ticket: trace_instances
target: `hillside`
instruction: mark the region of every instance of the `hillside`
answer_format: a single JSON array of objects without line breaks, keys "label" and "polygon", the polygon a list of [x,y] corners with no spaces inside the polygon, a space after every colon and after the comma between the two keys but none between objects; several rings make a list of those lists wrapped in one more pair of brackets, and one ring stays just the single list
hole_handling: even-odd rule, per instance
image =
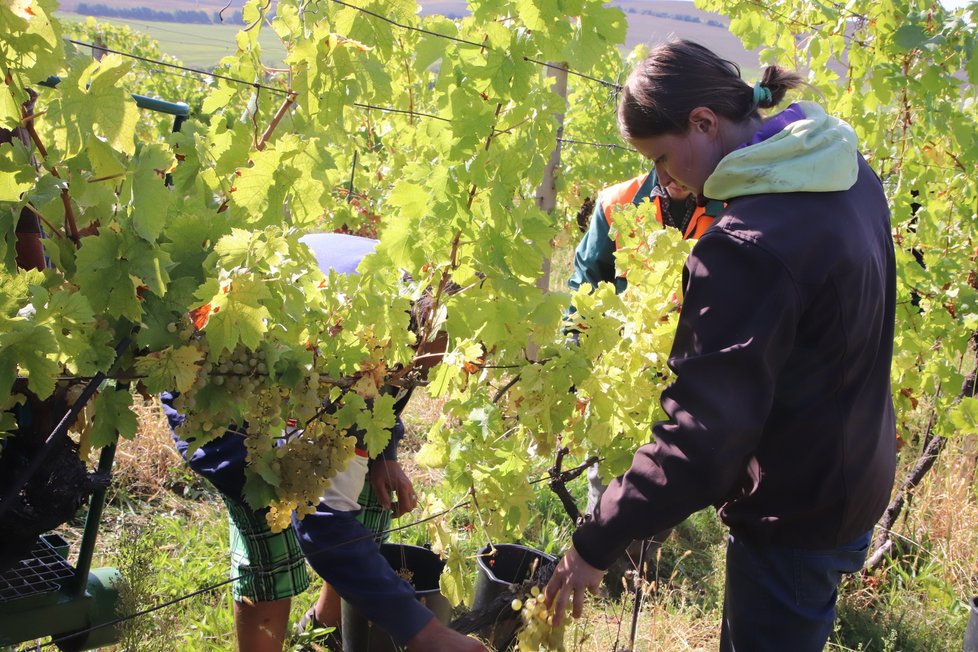
[{"label": "hillside", "polygon": [[[629,49],[640,43],[654,44],[673,37],[690,39],[704,44],[745,69],[745,76],[750,78],[757,67],[757,54],[744,49],[737,38],[715,23],[726,25],[728,21],[723,17],[697,9],[692,2],[676,0],[618,0],[611,3],[626,12],[629,27],[625,46]],[[140,20],[112,19],[112,22],[124,23],[149,34],[160,41],[164,50],[192,65],[210,67],[224,54],[234,49],[233,36],[234,30],[225,25],[191,25],[151,22]],[[147,7],[164,11],[202,11],[210,15],[221,10],[226,4],[225,0],[172,0],[163,6],[144,0],[63,0],[61,6],[63,11],[73,12],[80,4],[99,4],[114,8],[126,8]],[[422,13],[460,17],[468,12],[465,0],[422,0]],[[184,29],[188,35],[187,42],[181,42],[179,35]],[[688,16],[687,20],[663,17],[665,15]],[[703,22],[693,22],[689,19],[698,19]],[[237,2],[232,8],[241,8]]]}]

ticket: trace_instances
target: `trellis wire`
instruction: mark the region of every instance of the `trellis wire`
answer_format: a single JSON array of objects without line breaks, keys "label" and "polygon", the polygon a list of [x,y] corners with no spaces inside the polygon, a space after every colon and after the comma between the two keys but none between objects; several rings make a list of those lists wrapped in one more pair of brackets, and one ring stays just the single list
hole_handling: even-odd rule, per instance
[{"label": "trellis wire", "polygon": [[[244,573],[237,576],[203,588],[142,610],[122,616],[110,621],[98,624],[82,630],[75,631],[37,646],[38,650],[58,644],[68,639],[83,635],[103,628],[116,625],[150,614],[194,597],[204,594],[255,574],[256,573]],[[318,555],[338,549],[344,546],[385,535],[410,528],[446,515],[470,503],[466,498],[451,507],[429,516],[415,521],[411,523],[391,528],[378,533],[373,533],[345,541],[341,543],[326,547],[305,555],[306,559],[313,558]],[[263,572],[273,572],[289,565],[291,560],[287,560]]]},{"label": "trellis wire", "polygon": [[258,89],[265,89],[279,94],[288,95],[292,93],[292,91],[282,89],[269,86],[256,82],[252,82],[215,73],[145,57],[131,53],[80,41],[65,37],[64,41],[84,47],[95,48],[111,53],[149,63],[212,77],[235,83],[243,84]]}]

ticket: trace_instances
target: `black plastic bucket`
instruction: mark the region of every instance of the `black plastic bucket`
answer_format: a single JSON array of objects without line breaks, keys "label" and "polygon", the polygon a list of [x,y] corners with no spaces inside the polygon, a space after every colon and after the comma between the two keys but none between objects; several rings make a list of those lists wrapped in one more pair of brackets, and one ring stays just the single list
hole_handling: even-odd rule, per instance
[{"label": "black plastic bucket", "polygon": [[[484,547],[478,555],[478,575],[476,580],[472,611],[476,612],[491,608],[492,603],[502,594],[511,594],[516,585],[531,579],[531,573],[537,573],[543,564],[556,564],[556,558],[539,550],[516,544],[497,544]],[[508,604],[504,604],[493,624],[478,632],[481,637],[488,640],[495,648],[504,647],[511,643],[516,630],[519,625],[519,618],[511,609]]]},{"label": "black plastic bucket", "polygon": [[[395,571],[403,575],[409,574],[411,583],[415,588],[417,598],[431,610],[440,621],[447,624],[451,617],[451,606],[447,599],[440,593],[439,583],[444,564],[437,554],[426,548],[411,545],[395,544],[382,544],[381,553]],[[344,652],[395,652],[401,649],[386,632],[374,625],[344,600],[341,607],[341,628]]]},{"label": "black plastic bucket", "polygon": [[973,597],[970,602],[970,617],[965,634],[963,652],[978,652],[978,597]]}]

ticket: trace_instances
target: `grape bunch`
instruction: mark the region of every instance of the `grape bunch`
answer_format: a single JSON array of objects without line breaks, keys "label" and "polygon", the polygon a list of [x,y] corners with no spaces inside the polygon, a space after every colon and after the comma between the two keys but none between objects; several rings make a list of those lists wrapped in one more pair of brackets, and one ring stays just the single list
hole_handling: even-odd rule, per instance
[{"label": "grape bunch", "polygon": [[523,625],[517,636],[517,649],[521,652],[561,652],[565,649],[564,642],[564,633],[566,620],[556,627],[553,623],[553,612],[546,606],[543,595],[539,586],[532,586],[530,590],[530,596],[523,600],[515,599],[512,604],[513,609],[520,612]]},{"label": "grape bunch", "polygon": [[271,464],[280,477],[280,483],[276,488],[277,500],[272,503],[266,518],[273,531],[284,529],[288,524],[293,510],[299,519],[315,511],[321,496],[329,486],[331,479],[346,467],[355,452],[356,439],[337,429],[333,419],[328,415],[312,421],[303,430],[290,432],[283,444],[274,449],[275,461]]},{"label": "grape bunch", "polygon": [[[306,371],[304,376],[285,389],[271,361],[275,359],[274,350],[264,343],[253,351],[239,343],[233,351],[224,351],[218,356],[199,363],[193,387],[174,399],[174,407],[185,415],[181,436],[195,439],[197,444],[207,443],[230,430],[243,436],[247,454],[248,473],[258,474],[275,496],[267,516],[270,526],[277,531],[287,527],[294,510],[299,517],[314,512],[332,477],[343,468],[354,454],[355,439],[337,425],[335,417],[323,411],[323,398],[331,388],[316,371]],[[189,344],[204,349],[208,343],[204,337],[195,336]]]}]

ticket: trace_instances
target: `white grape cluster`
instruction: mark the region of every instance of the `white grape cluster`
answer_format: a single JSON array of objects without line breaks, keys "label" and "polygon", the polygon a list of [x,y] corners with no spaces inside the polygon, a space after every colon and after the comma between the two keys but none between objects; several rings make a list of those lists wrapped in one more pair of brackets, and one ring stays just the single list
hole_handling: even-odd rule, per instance
[{"label": "white grape cluster", "polygon": [[543,595],[539,586],[531,586],[530,595],[526,600],[515,599],[512,604],[513,609],[521,612],[522,626],[517,637],[517,649],[521,652],[561,652],[565,650],[564,639],[565,621],[554,627],[553,611],[547,608]]},{"label": "white grape cluster", "polygon": [[[181,435],[204,443],[220,436],[230,429],[240,429],[247,451],[248,472],[259,474],[266,483],[274,488],[275,500],[271,503],[267,518],[271,527],[278,532],[288,526],[293,510],[300,517],[313,512],[333,476],[344,468],[354,453],[355,439],[338,427],[332,415],[323,414],[323,397],[329,388],[323,384],[318,373],[313,371],[293,386],[285,389],[269,370],[268,353],[262,346],[252,351],[240,344],[232,351],[223,351],[215,362],[207,361],[200,364],[193,388],[174,399],[174,407],[186,416]],[[202,338],[195,343],[206,347],[206,340]]]},{"label": "white grape cluster", "polygon": [[310,422],[303,430],[290,434],[284,444],[274,450],[276,460],[272,463],[280,476],[280,484],[275,488],[278,499],[271,504],[266,518],[273,531],[278,531],[288,526],[293,510],[300,519],[316,510],[320,497],[329,486],[331,479],[345,468],[354,455],[356,439],[336,429],[332,419],[325,417]]},{"label": "white grape cluster", "polygon": [[[284,392],[271,384],[264,349],[252,351],[239,344],[234,351],[223,351],[216,362],[204,361],[199,367],[193,388],[174,399],[174,407],[185,415],[184,431],[205,442],[220,436],[233,424],[248,423],[274,429],[267,432],[280,432],[284,427]],[[206,389],[213,393],[214,388],[220,388],[219,401],[212,397],[203,405],[199,405],[197,393]],[[206,340],[200,340],[196,345],[203,346]]]}]

